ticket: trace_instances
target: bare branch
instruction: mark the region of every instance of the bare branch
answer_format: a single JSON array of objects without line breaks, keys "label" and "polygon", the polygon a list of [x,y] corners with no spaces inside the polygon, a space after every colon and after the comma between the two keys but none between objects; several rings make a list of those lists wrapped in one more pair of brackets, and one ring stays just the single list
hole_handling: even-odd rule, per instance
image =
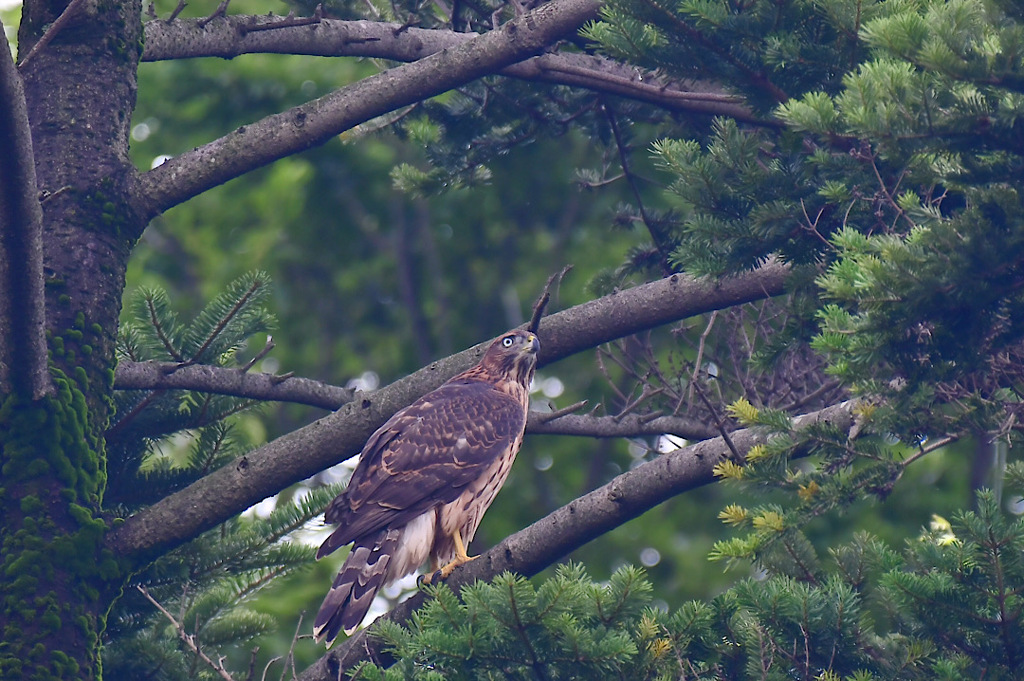
[{"label": "bare branch", "polygon": [[663,416],[652,418],[647,415],[633,414],[620,419],[613,416],[602,417],[570,414],[546,421],[547,413],[531,412],[526,431],[532,434],[549,434],[570,435],[600,438],[635,437],[650,435],[672,434],[688,440],[705,440],[716,436],[719,431],[697,420],[683,417]]},{"label": "bare branch", "polygon": [[[446,583],[456,591],[464,585],[509,571],[529,577],[534,575],[586,543],[635,518],[661,503],[690,490],[715,482],[713,471],[715,465],[732,454],[720,436],[667,454],[618,476],[602,487],[571,502],[520,532],[509,537],[477,559],[457,569]],[[379,640],[367,635],[367,629],[363,629],[342,643],[303,672],[298,681],[326,681],[344,678],[345,672],[363,660],[385,662]],[[795,418],[794,426],[800,430],[814,423],[828,423],[842,430],[849,430],[852,425],[852,402],[845,402]],[[752,446],[766,442],[765,432],[760,429],[745,429],[732,433],[733,445],[745,454]],[[420,592],[382,617],[395,621],[405,621],[427,598]]]},{"label": "bare branch", "polygon": [[227,672],[222,663],[216,663],[201,650],[195,640],[194,636],[187,633],[183,625],[165,608],[160,603],[154,599],[146,589],[140,585],[135,586],[145,598],[153,605],[172,623],[181,639],[195,654],[221,677],[225,681],[234,681],[233,677]]},{"label": "bare branch", "polygon": [[232,368],[225,368],[202,365],[181,366],[175,363],[121,361],[116,369],[114,389],[126,390],[177,389],[228,395],[261,400],[292,402],[333,410],[353,400],[355,391],[305,378],[278,376],[266,373],[251,373]]},{"label": "bare branch", "polygon": [[[228,180],[289,155],[323,143],[335,135],[378,116],[460,86],[536,54],[561,37],[576,30],[586,21],[596,18],[600,0],[554,0],[510,21],[497,30],[481,35],[412,63],[401,65],[339,89],[323,97],[240,128],[219,139],[181,155],[139,176],[135,193],[140,212],[151,217]],[[317,30],[318,24],[298,30]]]},{"label": "bare branch", "polygon": [[[405,62],[413,62],[471,39],[479,34],[445,30],[413,28],[385,22],[321,20],[313,27],[282,27],[280,17],[245,16],[235,15],[200,29],[195,19],[168,23],[153,21],[146,23],[144,61],[205,57],[231,58],[247,53],[268,53],[381,58]],[[719,85],[707,82],[677,80],[600,57],[572,53],[568,54],[544,54],[499,70],[502,75],[520,79],[573,86],[647,102],[667,109],[703,115],[723,115],[747,122],[773,126],[778,122],[757,118],[738,96],[729,94]]]},{"label": "bare branch", "polygon": [[0,51],[0,393],[19,393],[35,400],[53,391],[47,366],[47,351],[45,337],[45,304],[42,237],[42,215],[35,169],[34,155],[23,86],[7,42],[3,40],[3,47]]},{"label": "bare branch", "polygon": [[567,265],[559,272],[551,275],[547,281],[542,294],[535,303],[530,321],[527,327],[527,331],[536,332],[539,327],[540,321],[550,300],[550,288],[557,278],[559,285],[565,276],[572,268],[572,265]]},{"label": "bare branch", "polygon": [[[144,559],[158,555],[220,523],[290,484],[311,476],[358,453],[367,437],[396,411],[476,361],[486,347],[485,343],[427,366],[405,378],[372,393],[363,394],[334,413],[271,442],[127,519],[107,536],[109,545],[122,555]],[[608,341],[678,319],[783,293],[789,267],[774,261],[753,272],[717,281],[677,275],[629,289],[544,317],[539,332],[543,343],[540,360],[542,366]]]},{"label": "bare branch", "polygon": [[[196,365],[184,367],[171,363],[121,361],[117,368],[114,388],[122,390],[158,390],[175,389],[227,395],[267,401],[280,401],[308,405],[333,411],[352,401],[356,391],[305,378],[291,377],[286,378],[266,373],[244,373],[238,369]],[[669,433],[691,440],[701,440],[714,437],[717,431],[696,420],[679,417],[659,417],[651,419],[642,415],[632,415],[625,418],[571,415],[584,405],[582,401],[556,413],[531,412],[527,427],[527,433],[572,435],[598,438],[631,437]]]}]

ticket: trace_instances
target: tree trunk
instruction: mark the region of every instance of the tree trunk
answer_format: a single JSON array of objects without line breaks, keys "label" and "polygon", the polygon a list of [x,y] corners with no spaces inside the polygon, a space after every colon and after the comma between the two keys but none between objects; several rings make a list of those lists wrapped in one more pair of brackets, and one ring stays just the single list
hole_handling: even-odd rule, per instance
[{"label": "tree trunk", "polygon": [[[128,160],[128,133],[135,100],[136,72],[141,50],[141,2],[25,0],[19,37],[19,58],[35,160],[37,192],[42,205],[42,271],[45,294],[45,329],[53,391],[42,397],[27,395],[10,384],[4,386],[0,419],[2,482],[0,497],[3,578],[0,582],[4,643],[0,651],[0,679],[99,678],[98,652],[106,615],[129,569],[102,546],[109,526],[100,513],[106,479],[103,434],[110,414],[116,333],[128,253],[145,225],[128,200],[135,173]],[[15,327],[26,322],[13,313],[3,322]],[[25,227],[5,220],[4,229],[13,233]]]}]

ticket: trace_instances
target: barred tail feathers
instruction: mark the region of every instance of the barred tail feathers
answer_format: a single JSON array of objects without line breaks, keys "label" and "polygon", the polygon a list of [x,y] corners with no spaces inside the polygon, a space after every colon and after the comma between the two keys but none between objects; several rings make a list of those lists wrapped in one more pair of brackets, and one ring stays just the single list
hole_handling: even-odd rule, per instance
[{"label": "barred tail feathers", "polygon": [[369,609],[377,592],[385,585],[388,573],[388,567],[402,535],[402,529],[385,529],[364,541],[355,544],[326,596],[314,622],[313,634],[317,642],[327,641],[328,647],[342,630],[349,635],[359,626]]}]

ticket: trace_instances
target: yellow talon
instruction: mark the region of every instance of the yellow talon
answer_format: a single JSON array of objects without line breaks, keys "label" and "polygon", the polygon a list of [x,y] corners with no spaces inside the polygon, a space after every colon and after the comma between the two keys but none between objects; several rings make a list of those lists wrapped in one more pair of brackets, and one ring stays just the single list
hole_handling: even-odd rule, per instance
[{"label": "yellow talon", "polygon": [[432,565],[432,569],[430,573],[424,575],[419,579],[426,584],[431,584],[435,576],[439,575],[441,579],[447,579],[455,569],[477,558],[479,556],[469,556],[462,538],[460,530],[456,530],[453,536],[456,552],[455,558],[438,570],[436,565]]}]

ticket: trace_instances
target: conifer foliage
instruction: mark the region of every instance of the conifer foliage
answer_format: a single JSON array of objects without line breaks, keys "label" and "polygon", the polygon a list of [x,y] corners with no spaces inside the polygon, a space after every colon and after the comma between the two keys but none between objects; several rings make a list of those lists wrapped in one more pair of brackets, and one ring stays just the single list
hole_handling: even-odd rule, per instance
[{"label": "conifer foliage", "polygon": [[[248,607],[245,602],[274,579],[314,563],[314,548],[293,540],[290,536],[320,514],[341,488],[325,485],[292,503],[280,502],[268,517],[237,517],[160,557],[132,577],[108,619],[104,666],[109,678],[148,678],[173,680],[223,678],[224,664],[220,651],[230,651],[277,626],[273,618]],[[245,454],[248,445],[237,434],[237,416],[255,406],[251,401],[224,395],[165,390],[117,392],[117,418],[107,440],[111,476],[107,493],[124,515],[193,481]],[[165,362],[172,368],[200,363],[221,367],[236,366],[244,372],[252,363],[240,364],[239,353],[253,336],[270,330],[275,320],[265,307],[270,281],[264,273],[255,272],[232,283],[187,324],[179,321],[167,294],[162,289],[137,290],[129,310],[132,316],[122,327],[118,353],[127,360]]]},{"label": "conifer foliage", "polygon": [[[605,585],[596,585],[579,565],[565,566],[537,588],[518,576],[504,574],[491,583],[467,586],[457,598],[445,585],[434,589],[434,599],[416,613],[407,627],[387,622],[376,630],[398,662],[387,670],[364,663],[353,678],[376,681],[384,679],[701,679],[768,680],[815,679],[863,681],[1019,679],[1024,639],[1024,519],[1001,511],[991,492],[980,493],[978,511],[961,512],[950,524],[940,518],[900,552],[865,533],[819,557],[808,546],[814,569],[801,573],[777,560],[763,559],[764,578],[748,579],[708,602],[692,601],[669,613],[651,606],[652,587],[636,568],[620,568]],[[1010,477],[1021,481],[1024,467],[1011,469]]]},{"label": "conifer foliage", "polygon": [[731,120],[717,120],[703,137],[659,140],[653,154],[673,179],[669,190],[679,208],[667,260],[682,271],[715,275],[753,267],[765,257],[779,257],[816,275],[807,290],[821,297],[814,348],[829,358],[830,371],[858,394],[884,398],[877,419],[905,438],[989,430],[1008,436],[1018,411],[1024,311],[1023,149],[1021,131],[1024,26],[1017,3],[970,0],[906,2],[847,1],[766,3],[611,1],[589,33],[609,53],[679,74],[720,80],[764,114],[764,126],[742,126]]}]

